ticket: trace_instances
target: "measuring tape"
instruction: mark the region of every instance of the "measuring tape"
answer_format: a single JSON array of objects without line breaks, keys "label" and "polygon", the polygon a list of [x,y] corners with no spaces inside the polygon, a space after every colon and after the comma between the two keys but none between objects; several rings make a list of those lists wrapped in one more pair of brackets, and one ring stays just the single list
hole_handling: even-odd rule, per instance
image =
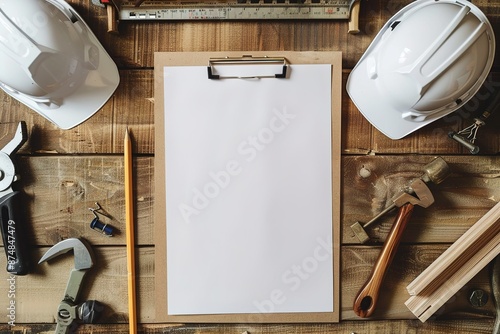
[{"label": "measuring tape", "polygon": [[140,6],[136,6],[134,2],[126,1],[122,2],[118,11],[118,20],[125,20],[147,21],[152,20],[243,20],[282,19],[351,19],[356,15],[356,30],[359,7],[359,0],[342,1],[332,0],[235,0],[219,1],[215,0],[203,1],[195,0],[191,1],[173,0],[171,1],[143,1]]}]

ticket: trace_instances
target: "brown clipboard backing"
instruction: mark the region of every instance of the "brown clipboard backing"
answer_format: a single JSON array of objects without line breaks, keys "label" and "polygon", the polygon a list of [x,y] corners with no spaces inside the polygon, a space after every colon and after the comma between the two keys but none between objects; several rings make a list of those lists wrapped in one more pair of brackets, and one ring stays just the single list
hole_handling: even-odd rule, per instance
[{"label": "brown clipboard backing", "polygon": [[[341,207],[340,202],[341,180],[340,166],[341,140],[341,110],[342,56],[340,51],[315,52],[311,51],[304,52],[284,51],[259,51],[257,52],[163,52],[155,53],[154,72],[155,86],[154,90],[155,98],[155,148],[155,184],[155,204],[154,208],[155,220],[155,309],[157,322],[196,323],[294,323],[317,322],[330,323],[339,322],[340,314],[340,214]],[[209,58],[232,57],[240,57],[244,55],[250,55],[256,57],[270,56],[275,57],[285,57],[289,64],[331,64],[332,74],[332,99],[331,103],[332,109],[332,202],[333,278],[333,301],[334,307],[333,312],[306,313],[276,313],[193,315],[168,315],[167,304],[167,262],[166,245],[165,176],[163,172],[165,165],[165,159],[163,145],[165,141],[164,116],[164,102],[163,67],[168,66],[207,66]]]}]

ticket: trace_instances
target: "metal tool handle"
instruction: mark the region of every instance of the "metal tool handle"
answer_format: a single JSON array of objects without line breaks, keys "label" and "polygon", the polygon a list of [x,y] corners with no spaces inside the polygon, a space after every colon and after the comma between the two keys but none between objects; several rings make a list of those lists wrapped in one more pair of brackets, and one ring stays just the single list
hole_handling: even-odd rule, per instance
[{"label": "metal tool handle", "polygon": [[102,314],[104,309],[104,305],[96,300],[88,300],[78,306],[78,317],[81,322],[85,324],[92,324],[96,323]]},{"label": "metal tool handle", "polygon": [[355,313],[360,317],[365,318],[371,316],[375,309],[381,285],[388,268],[390,265],[393,259],[399,244],[406,225],[410,218],[414,208],[414,204],[408,203],[400,207],[398,214],[381,251],[370,276],[367,281],[358,294],[354,302],[353,308]]},{"label": "metal tool handle", "polygon": [[0,199],[0,214],[1,232],[7,260],[7,272],[16,275],[26,275],[29,270],[29,261],[26,255],[26,247],[27,237],[25,228],[25,222],[22,218],[22,212],[20,206],[22,193],[18,191],[15,191],[5,196]]}]

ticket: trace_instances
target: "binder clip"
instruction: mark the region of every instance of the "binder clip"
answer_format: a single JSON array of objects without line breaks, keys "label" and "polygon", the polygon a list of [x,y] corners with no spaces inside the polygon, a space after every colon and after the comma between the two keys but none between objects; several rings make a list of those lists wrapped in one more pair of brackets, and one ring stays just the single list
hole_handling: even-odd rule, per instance
[{"label": "binder clip", "polygon": [[114,232],[114,228],[111,225],[103,223],[102,220],[101,222],[97,213],[99,213],[108,218],[111,218],[103,212],[99,212],[99,210],[102,210],[101,206],[96,201],[95,205],[96,204],[97,208],[89,208],[89,210],[93,213],[95,218],[91,221],[90,226],[93,229],[100,232],[105,235],[109,237],[113,236]]}]

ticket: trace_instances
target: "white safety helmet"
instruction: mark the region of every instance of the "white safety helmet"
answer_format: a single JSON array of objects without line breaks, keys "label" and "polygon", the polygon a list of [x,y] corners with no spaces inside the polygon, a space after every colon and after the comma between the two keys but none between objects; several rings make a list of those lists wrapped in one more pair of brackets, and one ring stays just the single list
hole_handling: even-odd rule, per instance
[{"label": "white safety helmet", "polygon": [[485,80],[492,66],[495,50],[495,39],[492,26],[479,8],[464,0],[419,0],[410,4],[397,13],[388,21],[377,35],[349,76],[346,89],[352,100],[362,114],[379,130],[391,139],[399,139],[420,128],[460,108],[476,93]]},{"label": "white safety helmet", "polygon": [[63,0],[0,0],[0,87],[8,94],[31,108],[63,129],[69,129],[88,119],[103,106],[117,88],[119,81],[119,75],[116,65],[80,16]]}]

